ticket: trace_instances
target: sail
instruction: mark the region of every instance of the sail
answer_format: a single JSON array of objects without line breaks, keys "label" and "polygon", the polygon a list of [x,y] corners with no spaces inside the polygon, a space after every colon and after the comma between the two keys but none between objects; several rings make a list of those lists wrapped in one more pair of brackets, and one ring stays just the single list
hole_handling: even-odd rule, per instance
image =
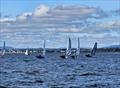
[{"label": "sail", "polygon": [[80,53],[80,41],[78,37],[78,45],[76,53],[76,55],[79,55]]},{"label": "sail", "polygon": [[25,55],[29,55],[29,51],[30,50],[26,49]]},{"label": "sail", "polygon": [[69,37],[68,46],[66,51],[66,55],[71,55],[71,39]]},{"label": "sail", "polygon": [[43,50],[43,55],[44,57],[46,52],[45,45],[45,41],[44,39]]},{"label": "sail", "polygon": [[97,42],[95,42],[94,46],[91,52],[91,56],[95,55],[97,48]]},{"label": "sail", "polygon": [[69,37],[69,49],[71,49],[71,39]]},{"label": "sail", "polygon": [[3,43],[3,48],[5,51],[6,45],[5,40]]},{"label": "sail", "polygon": [[2,55],[4,55],[6,51],[6,44],[4,40],[3,45]]}]

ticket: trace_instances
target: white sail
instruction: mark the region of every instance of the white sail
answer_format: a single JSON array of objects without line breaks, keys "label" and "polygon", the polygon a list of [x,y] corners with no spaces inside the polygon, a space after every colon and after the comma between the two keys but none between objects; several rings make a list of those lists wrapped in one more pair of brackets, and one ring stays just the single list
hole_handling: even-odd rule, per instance
[{"label": "white sail", "polygon": [[67,59],[70,54],[71,56],[71,39],[69,37],[68,45],[66,51],[66,57]]},{"label": "white sail", "polygon": [[4,40],[3,45],[2,55],[5,55],[6,51],[6,44]]},{"label": "white sail", "polygon": [[94,46],[91,52],[91,56],[95,55],[97,48],[97,42],[95,42]]},{"label": "white sail", "polygon": [[43,50],[43,56],[45,56],[46,52],[45,45],[45,41],[44,39]]},{"label": "white sail", "polygon": [[78,45],[76,53],[77,57],[80,53],[80,41],[78,37]]},{"label": "white sail", "polygon": [[29,50],[27,49],[26,48],[25,55],[29,55]]}]

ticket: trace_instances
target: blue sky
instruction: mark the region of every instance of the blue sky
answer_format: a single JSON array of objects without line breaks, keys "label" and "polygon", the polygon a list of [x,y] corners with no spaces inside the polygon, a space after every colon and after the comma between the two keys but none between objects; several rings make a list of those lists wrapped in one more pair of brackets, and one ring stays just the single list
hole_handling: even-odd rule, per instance
[{"label": "blue sky", "polygon": [[66,45],[68,37],[72,37],[71,38],[73,42],[71,46],[76,47],[76,41],[78,37],[80,37],[81,47],[92,47],[95,41],[98,42],[100,48],[101,47],[111,45],[113,45],[120,44],[120,4],[120,0],[58,0],[7,0],[0,0],[0,12],[1,16],[0,21],[1,26],[0,33],[1,40],[0,44],[1,46],[3,41],[6,41],[9,46],[18,47],[42,47],[43,43],[43,39],[47,41],[47,47],[66,47]]}]

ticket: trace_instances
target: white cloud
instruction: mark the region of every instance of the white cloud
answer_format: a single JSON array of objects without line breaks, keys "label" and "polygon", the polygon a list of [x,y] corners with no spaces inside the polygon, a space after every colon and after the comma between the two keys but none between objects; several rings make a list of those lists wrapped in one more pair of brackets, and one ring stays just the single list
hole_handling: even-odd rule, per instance
[{"label": "white cloud", "polygon": [[49,7],[45,5],[41,5],[37,7],[33,13],[33,16],[36,17],[40,17],[46,14],[47,14],[48,10],[49,12]]},{"label": "white cloud", "polygon": [[44,5],[40,5],[32,12],[26,12],[22,14],[17,16],[16,19],[18,21],[22,21],[31,20],[33,23],[33,21],[36,22],[41,22],[46,23],[46,22],[50,23],[54,23],[55,25],[55,23],[70,22],[78,20],[85,20],[89,18],[100,18],[104,17],[103,18],[106,16],[102,14],[105,14],[103,10],[100,8],[91,7],[83,6],[58,6],[51,8],[47,7],[49,6]]},{"label": "white cloud", "polygon": [[5,18],[0,18],[0,22],[3,23],[8,22],[12,22],[16,20],[13,18],[9,18],[11,17],[7,18],[9,17]]},{"label": "white cloud", "polygon": [[[79,6],[58,6],[50,8],[48,6],[44,5],[40,5],[32,12],[26,12],[16,17],[16,20],[14,17],[14,19],[9,17],[7,18],[1,18],[0,20],[2,31],[1,30],[3,37],[1,38],[6,39],[4,38],[8,39],[6,36],[10,35],[10,39],[15,38],[19,40],[22,36],[23,40],[20,42],[25,42],[23,39],[29,38],[29,41],[39,41],[43,39],[51,39],[50,36],[54,36],[52,39],[53,39],[57,37],[61,38],[65,38],[66,35],[71,36],[83,38],[85,42],[87,40],[85,39],[92,40],[92,38],[97,39],[109,38],[112,39],[116,38],[117,42],[120,37],[119,35],[120,31],[119,29],[120,27],[120,22],[118,19],[114,19],[114,16],[112,19],[108,16],[107,16],[108,14],[100,8],[95,7]],[[13,38],[13,34],[15,35]],[[13,41],[12,39],[11,41]],[[26,41],[27,43],[27,40]]]},{"label": "white cloud", "polygon": [[29,19],[32,15],[32,13],[31,12],[27,12],[25,13],[21,14],[23,15],[18,15],[16,18],[17,21],[25,21]]},{"label": "white cloud", "polygon": [[63,33],[80,33],[81,31],[81,29],[75,28],[65,27],[67,28],[57,28],[45,29],[48,31],[58,32]]},{"label": "white cloud", "polygon": [[120,21],[118,20],[113,20],[115,21],[104,22],[98,25],[98,28],[105,29],[119,29],[120,27]]}]

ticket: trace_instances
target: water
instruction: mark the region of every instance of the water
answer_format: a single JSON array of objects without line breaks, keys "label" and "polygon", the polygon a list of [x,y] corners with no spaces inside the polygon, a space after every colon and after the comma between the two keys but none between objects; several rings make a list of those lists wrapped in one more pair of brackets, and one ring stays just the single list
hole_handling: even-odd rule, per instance
[{"label": "water", "polygon": [[84,53],[81,54],[79,58],[75,59],[70,58],[66,59],[62,59],[60,58],[58,53],[54,52],[55,53],[47,53],[47,55],[45,59],[38,59],[34,56],[27,56],[20,54],[5,55],[4,57],[0,58],[0,85],[9,88],[120,88],[120,54],[119,52],[115,52],[97,53],[96,57],[90,58],[85,57]]}]

